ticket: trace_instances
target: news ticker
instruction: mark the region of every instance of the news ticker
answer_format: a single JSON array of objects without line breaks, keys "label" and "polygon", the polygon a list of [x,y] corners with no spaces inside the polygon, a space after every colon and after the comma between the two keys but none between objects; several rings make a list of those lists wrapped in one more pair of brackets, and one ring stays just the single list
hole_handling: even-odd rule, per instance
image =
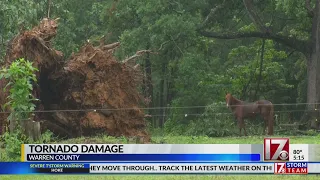
[{"label": "news ticker", "polygon": [[286,138],[275,138],[265,140],[264,144],[23,144],[21,147],[21,162],[36,161],[48,161],[52,162],[59,161],[70,161],[107,162],[119,161],[121,162],[130,161],[151,161],[155,162],[172,161],[192,161],[229,162],[251,162],[274,161],[316,162],[320,162],[320,145],[302,144],[289,144]]},{"label": "news ticker", "polygon": [[264,174],[320,174],[320,162],[315,162],[311,163],[305,162],[281,162],[277,163],[271,162],[238,162],[240,163],[232,162],[209,163],[203,162],[199,163],[191,162],[187,162],[183,163],[179,162],[166,162],[162,163],[156,162],[147,162],[134,163],[130,162],[112,163],[99,163],[77,162],[60,163],[50,162],[43,162],[39,163],[29,162],[0,162],[0,174],[110,174],[108,175],[117,174],[142,174],[146,175],[151,174],[181,174],[179,175],[191,174]]}]

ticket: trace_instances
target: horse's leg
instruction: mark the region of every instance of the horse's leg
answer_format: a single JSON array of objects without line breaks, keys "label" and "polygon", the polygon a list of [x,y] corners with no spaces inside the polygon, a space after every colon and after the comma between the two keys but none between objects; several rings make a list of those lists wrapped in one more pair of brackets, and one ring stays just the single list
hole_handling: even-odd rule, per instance
[{"label": "horse's leg", "polygon": [[242,119],[242,127],[244,130],[244,135],[247,136],[247,134],[245,124],[244,119]]},{"label": "horse's leg", "polygon": [[263,114],[264,122],[264,135],[268,134],[267,133],[266,128],[268,124],[268,116],[264,115]]},{"label": "horse's leg", "polygon": [[264,127],[263,134],[266,135],[266,130],[267,122],[264,118]]},{"label": "horse's leg", "polygon": [[239,130],[239,136],[241,136],[242,125],[240,124],[242,124],[241,121],[242,121],[241,118],[237,118]]},{"label": "horse's leg", "polygon": [[246,127],[245,129],[244,117],[243,119],[242,117],[238,119],[239,127],[240,133],[239,131],[241,137],[241,132],[242,128],[244,131],[244,135],[247,136]]},{"label": "horse's leg", "polygon": [[268,133],[266,131],[269,120],[268,118],[268,114],[264,111],[261,112],[261,117],[263,118],[264,122],[264,129],[263,134],[265,135]]},{"label": "horse's leg", "polygon": [[263,135],[266,135],[266,130],[268,122],[268,118],[267,113],[265,107],[261,106],[263,107],[260,107],[260,115],[262,119],[263,117],[264,122],[264,126]]}]

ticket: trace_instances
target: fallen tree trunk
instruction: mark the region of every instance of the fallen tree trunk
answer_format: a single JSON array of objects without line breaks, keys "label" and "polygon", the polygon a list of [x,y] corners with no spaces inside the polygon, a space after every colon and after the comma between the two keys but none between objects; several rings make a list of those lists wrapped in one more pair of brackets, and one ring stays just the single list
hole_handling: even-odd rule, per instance
[{"label": "fallen tree trunk", "polygon": [[[121,61],[117,61],[113,55],[114,49],[120,46],[119,42],[107,45],[101,44],[95,47],[91,44],[87,44],[82,47],[79,52],[73,54],[68,61],[64,61],[62,53],[53,49],[50,44],[50,40],[56,35],[57,23],[55,20],[44,19],[40,25],[29,31],[23,32],[13,39],[8,49],[4,65],[7,66],[14,60],[21,57],[34,62],[34,66],[40,70],[37,75],[39,86],[34,87],[34,96],[41,100],[36,109],[43,112],[37,113],[33,120],[38,121],[47,120],[42,122],[42,130],[50,129],[56,135],[63,137],[73,137],[97,135],[101,133],[113,136],[124,136],[128,137],[137,136],[142,138],[144,142],[150,142],[150,137],[146,130],[146,124],[144,118],[144,114],[139,107],[144,104],[137,89],[142,79],[142,74],[138,66],[128,63],[128,60]],[[0,103],[4,104],[6,101],[7,92],[0,95]],[[144,51],[139,51],[131,59],[135,58],[142,55]],[[1,122],[5,120],[7,116],[1,116]],[[1,85],[6,84],[3,81]]]}]

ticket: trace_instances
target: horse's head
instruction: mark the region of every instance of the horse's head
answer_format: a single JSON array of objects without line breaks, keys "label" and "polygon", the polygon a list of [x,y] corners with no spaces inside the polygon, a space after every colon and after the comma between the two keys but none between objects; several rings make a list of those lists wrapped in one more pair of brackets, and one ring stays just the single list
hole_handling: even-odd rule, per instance
[{"label": "horse's head", "polygon": [[225,97],[226,101],[227,108],[228,107],[231,105],[232,105],[232,95],[229,93],[227,93]]}]

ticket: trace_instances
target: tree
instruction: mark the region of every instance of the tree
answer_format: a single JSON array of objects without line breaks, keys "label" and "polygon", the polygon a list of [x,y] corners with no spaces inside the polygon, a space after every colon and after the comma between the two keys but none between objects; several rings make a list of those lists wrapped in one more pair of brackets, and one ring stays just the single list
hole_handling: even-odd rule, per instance
[{"label": "tree", "polygon": [[4,56],[6,49],[7,44],[12,37],[18,32],[31,27],[36,23],[37,23],[37,19],[39,18],[38,14],[40,14],[41,9],[43,9],[43,1],[36,2],[36,0],[17,0],[15,1],[0,1],[0,20],[1,18],[0,27],[0,59]]},{"label": "tree", "polygon": [[[123,0],[118,3],[113,15],[109,17],[108,30],[120,36],[121,47],[118,53],[121,57],[126,56],[133,51],[140,49],[150,49],[158,52],[158,56],[147,57],[140,63],[145,67],[146,83],[145,89],[149,91],[144,93],[146,97],[152,96],[150,108],[154,107],[164,107],[170,105],[175,97],[180,93],[181,89],[177,88],[176,80],[178,72],[179,65],[185,57],[187,59],[190,54],[186,53],[192,51],[192,54],[203,53],[198,48],[198,44],[204,44],[198,34],[196,33],[195,28],[201,17],[198,13],[198,9],[205,7],[205,3],[201,2],[197,2],[177,1],[173,2],[168,0],[162,1],[149,1]],[[157,120],[160,127],[162,126],[168,113],[164,108],[159,108],[159,110],[154,109],[148,112],[159,116],[154,116],[154,120]],[[191,55],[191,57],[200,57],[197,55]],[[189,104],[183,104],[186,106]],[[197,49],[196,51],[192,50]]]},{"label": "tree", "polygon": [[[257,5],[254,5],[254,0],[243,0],[243,4],[255,28],[255,30],[247,32],[231,32],[227,30],[223,32],[219,32],[207,29],[208,24],[212,23],[216,13],[224,7],[226,8],[226,3],[221,3],[211,10],[201,25],[196,29],[200,34],[206,37],[222,39],[254,38],[270,39],[281,44],[301,53],[306,57],[307,63],[307,85],[307,110],[305,115],[305,119],[311,115],[309,112],[315,110],[320,99],[320,73],[316,72],[320,70],[320,47],[319,49],[320,41],[320,0],[315,0],[314,4],[309,0],[301,1],[303,0],[287,1],[268,1],[269,12],[265,11],[265,13],[256,10]],[[273,15],[270,11],[271,7],[281,9],[285,14],[289,16],[293,14],[292,11],[295,10],[296,14],[295,15],[298,23],[305,22],[305,26],[303,31],[309,33],[309,37],[303,38],[296,36],[295,37],[289,34],[283,33],[283,31],[287,25],[285,25],[281,28],[272,25],[275,13],[279,13],[279,10],[273,10]],[[264,23],[261,17],[268,18],[270,19],[269,23]],[[266,2],[260,2],[261,6],[266,6]],[[304,9],[302,6],[304,1]],[[279,8],[281,5],[283,9]],[[316,125],[312,123],[314,127]],[[297,7],[298,9],[293,9]]]}]

